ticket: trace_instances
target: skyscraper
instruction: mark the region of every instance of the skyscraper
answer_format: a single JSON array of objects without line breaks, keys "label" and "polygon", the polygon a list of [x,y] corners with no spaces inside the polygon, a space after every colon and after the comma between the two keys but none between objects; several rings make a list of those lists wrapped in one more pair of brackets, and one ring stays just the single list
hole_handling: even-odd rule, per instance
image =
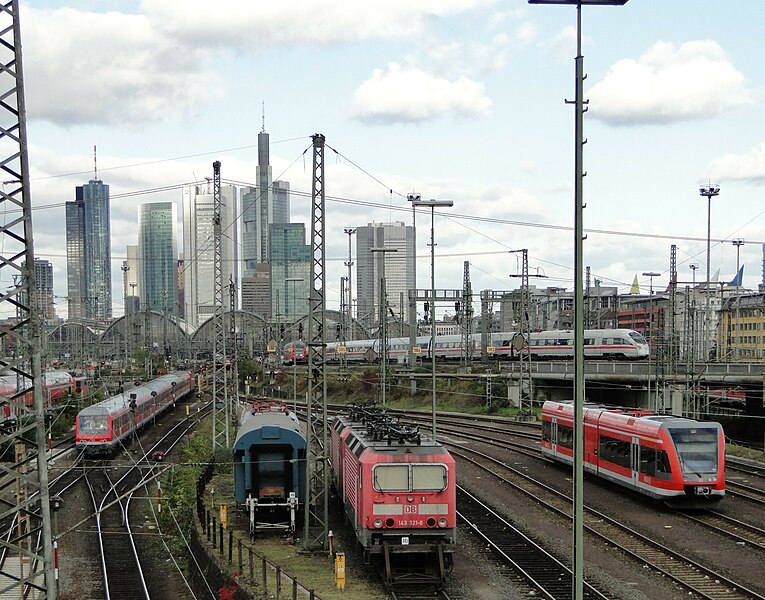
[{"label": "skyscraper", "polygon": [[288,223],[290,219],[290,183],[283,181],[272,182],[272,173],[269,154],[269,134],[263,130],[258,135],[258,165],[256,169],[256,186],[242,189],[242,245],[243,275],[248,276],[254,274],[256,263],[267,262],[269,254],[269,226],[273,224]]},{"label": "skyscraper", "polygon": [[165,312],[173,316],[176,312],[177,284],[177,271],[176,206],[174,202],[145,203],[138,207],[138,225],[139,233],[138,256],[141,306],[158,312]]},{"label": "skyscraper", "polygon": [[[214,201],[212,185],[189,185],[183,189],[183,236],[184,258],[184,310],[186,322],[196,327],[213,315],[215,310],[214,301],[215,284],[214,261]],[[230,310],[228,286],[231,279],[238,284],[237,266],[238,262],[238,235],[235,221],[236,213],[237,189],[232,185],[221,186],[221,249],[223,284],[225,288],[223,295],[224,311]]]},{"label": "skyscraper", "polygon": [[[415,269],[414,264],[416,259],[414,229],[401,222],[371,223],[366,226],[357,228],[357,274],[356,278],[358,318],[361,322],[369,326],[379,322],[380,291],[380,281],[384,273],[389,307],[398,316],[403,316],[404,322],[408,321],[408,290],[415,288]],[[372,253],[371,248],[385,248],[396,252]]]},{"label": "skyscraper", "polygon": [[67,277],[68,285],[68,318],[90,318],[103,319],[112,317],[111,272],[110,220],[109,186],[98,179],[92,179],[88,184],[76,187],[76,197],[74,202],[66,202]]},{"label": "skyscraper", "polygon": [[[53,285],[53,266],[49,261],[40,259],[35,259],[34,264],[34,275],[35,287],[37,294],[37,306],[40,315],[43,321],[50,321],[55,319],[54,288]],[[30,303],[26,296],[23,300],[24,303]],[[24,261],[21,266],[26,269],[26,261]]]},{"label": "skyscraper", "polygon": [[280,315],[283,320],[291,321],[308,314],[308,300],[310,283],[311,247],[305,240],[305,225],[301,223],[272,224],[270,228],[271,248],[271,291],[272,315]]}]

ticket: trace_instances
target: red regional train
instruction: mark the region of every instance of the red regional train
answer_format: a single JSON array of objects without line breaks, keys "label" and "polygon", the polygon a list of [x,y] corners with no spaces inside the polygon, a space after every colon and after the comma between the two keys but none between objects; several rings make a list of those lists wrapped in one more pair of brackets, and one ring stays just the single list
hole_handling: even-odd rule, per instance
[{"label": "red regional train", "polygon": [[[714,422],[703,422],[675,416],[654,414],[647,410],[584,405],[584,469],[590,473],[664,502],[670,506],[689,507],[722,499],[725,493],[724,467],[725,453],[725,440],[721,424]],[[542,431],[541,450],[544,455],[557,461],[572,465],[574,404],[546,401],[542,409]]]},{"label": "red regional train", "polygon": [[296,363],[301,364],[306,364],[308,357],[307,353],[308,351],[308,346],[303,340],[297,340],[285,344],[282,351],[282,364],[292,365]]},{"label": "red regional train", "polygon": [[384,411],[368,407],[352,407],[348,416],[336,416],[332,424],[330,445],[332,481],[342,500],[348,518],[363,549],[365,562],[371,562],[373,557],[384,558],[387,581],[392,582],[399,569],[409,574],[416,570],[425,578],[444,579],[452,563],[452,555],[456,541],[456,476],[454,459],[439,443],[421,435],[415,427],[403,425]]},{"label": "red regional train", "polygon": [[189,371],[178,371],[160,377],[83,409],[77,416],[75,441],[77,450],[83,450],[87,455],[110,454],[138,429],[146,424],[163,411],[195,390],[194,374]]},{"label": "red regional train", "polygon": [[[53,409],[67,396],[85,396],[90,392],[86,377],[73,376],[67,371],[43,371],[43,400],[46,411]],[[0,409],[0,426],[16,425],[18,418],[18,407],[11,403],[4,403]],[[17,392],[16,376],[5,376],[0,378],[0,396],[12,399]],[[13,401],[17,403],[23,402],[29,409],[33,409],[34,403],[33,391],[29,390]]]}]

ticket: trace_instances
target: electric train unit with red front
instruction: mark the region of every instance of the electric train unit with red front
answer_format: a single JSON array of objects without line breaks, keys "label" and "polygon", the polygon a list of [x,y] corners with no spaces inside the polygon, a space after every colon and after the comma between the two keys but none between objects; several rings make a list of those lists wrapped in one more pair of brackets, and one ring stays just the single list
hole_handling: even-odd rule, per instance
[{"label": "electric train unit with red front", "polygon": [[[586,405],[583,409],[584,425],[584,451],[583,464],[586,471],[671,505],[688,506],[722,499],[725,493],[724,467],[725,453],[724,433],[720,424],[715,422],[705,422],[669,415],[654,414],[647,410]],[[555,461],[571,464],[573,460],[574,404],[548,401],[543,404],[541,452]]]},{"label": "electric train unit with red front", "polygon": [[370,407],[352,407],[348,416],[334,417],[331,433],[331,461],[333,482],[342,500],[347,516],[364,551],[364,558],[368,563],[375,556],[385,557],[386,578],[393,579],[392,571],[427,562],[433,566],[434,576],[443,579],[452,563],[452,554],[456,541],[456,480],[454,459],[439,443],[419,433],[416,427],[403,425],[384,411]]}]

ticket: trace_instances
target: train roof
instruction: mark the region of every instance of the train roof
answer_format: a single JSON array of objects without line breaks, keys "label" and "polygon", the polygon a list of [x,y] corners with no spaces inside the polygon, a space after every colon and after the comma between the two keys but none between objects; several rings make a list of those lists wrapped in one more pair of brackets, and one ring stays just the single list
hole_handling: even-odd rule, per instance
[{"label": "train roof", "polygon": [[118,411],[129,405],[131,399],[131,395],[135,393],[137,405],[147,401],[151,398],[151,392],[164,390],[174,382],[179,383],[186,380],[190,377],[191,373],[187,371],[179,371],[161,376],[151,381],[142,384],[131,389],[126,389],[124,393],[113,396],[83,409],[79,414],[84,416],[110,414]]},{"label": "train roof", "polygon": [[402,435],[396,434],[406,425],[400,425],[388,431],[373,430],[367,422],[354,420],[348,416],[336,416],[333,425],[336,430],[349,429],[349,436],[346,443],[358,457],[366,449],[370,449],[376,452],[399,452],[404,451],[416,454],[433,454],[435,449],[440,453],[445,452],[442,445],[428,436],[421,433],[418,428],[408,427]]},{"label": "train roof", "polygon": [[301,449],[306,448],[306,441],[300,424],[296,416],[285,407],[281,409],[274,405],[270,410],[246,410],[242,417],[242,422],[238,430],[234,445],[234,452],[245,451],[253,445],[288,445],[294,448]]},{"label": "train roof", "polygon": [[[602,405],[589,403],[585,403],[583,408],[585,421],[590,422],[595,420],[604,425],[616,425],[627,424],[637,428],[644,428],[646,433],[660,429],[679,428],[721,428],[720,423],[713,421],[701,421],[690,418],[675,415],[655,414],[646,409]],[[573,417],[574,402],[558,402],[546,401],[543,406],[543,411],[548,414],[559,411],[569,417]]]}]

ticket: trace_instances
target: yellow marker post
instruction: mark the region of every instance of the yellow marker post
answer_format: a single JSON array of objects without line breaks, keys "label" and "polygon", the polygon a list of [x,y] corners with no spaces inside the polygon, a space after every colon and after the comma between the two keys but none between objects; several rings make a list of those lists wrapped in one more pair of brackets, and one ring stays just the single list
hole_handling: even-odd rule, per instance
[{"label": "yellow marker post", "polygon": [[186,408],[186,416],[189,416],[190,408],[191,407],[187,404],[185,408]]},{"label": "yellow marker post", "polygon": [[221,503],[219,513],[220,520],[220,524],[225,528],[227,528],[227,505]]},{"label": "yellow marker post", "polygon": [[337,589],[344,590],[345,588],[345,581],[346,577],[345,568],[345,556],[343,552],[338,552],[335,557],[335,567],[336,585]]}]

